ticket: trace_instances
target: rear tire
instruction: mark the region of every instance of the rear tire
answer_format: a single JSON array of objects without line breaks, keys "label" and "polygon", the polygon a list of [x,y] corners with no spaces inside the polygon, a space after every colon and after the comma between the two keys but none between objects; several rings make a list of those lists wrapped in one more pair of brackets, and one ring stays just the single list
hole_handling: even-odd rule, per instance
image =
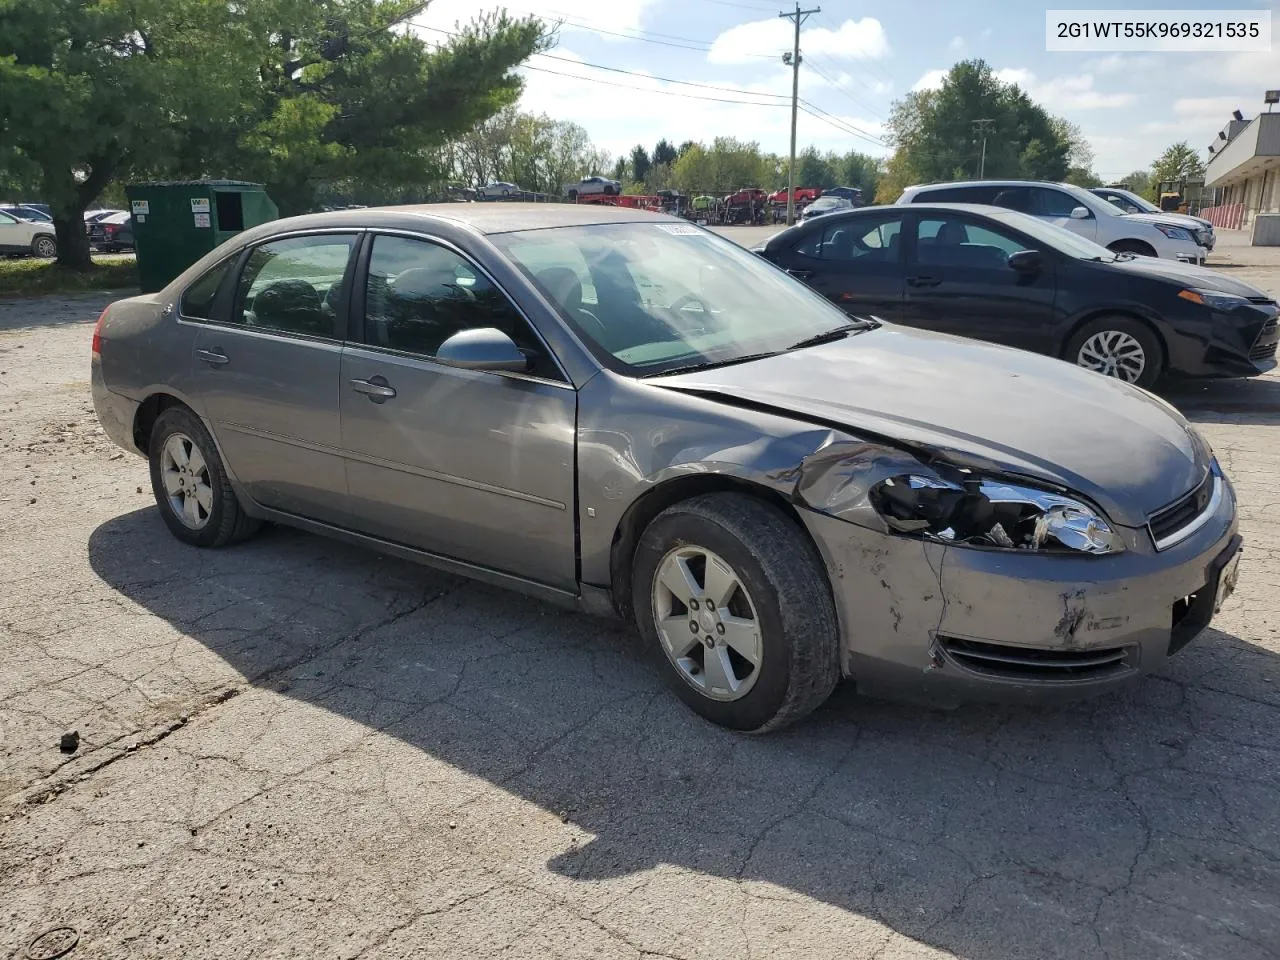
[{"label": "rear tire", "polygon": [[232,487],[215,444],[199,418],[185,407],[174,406],[162,412],[153,426],[148,446],[153,493],[165,523],[176,538],[191,545],[209,548],[222,547],[248,538],[260,529],[262,523],[244,512]]},{"label": "rear tire", "polygon": [[[745,494],[716,492],[670,506],[651,522],[637,544],[633,566],[632,599],[639,630],[662,662],[666,678],[685,703],[708,720],[731,729],[755,732],[773,731],[803,718],[827,700],[840,678],[838,624],[827,571],[812,542],[778,508]],[[687,590],[690,601],[682,600],[676,592]]]},{"label": "rear tire", "polygon": [[33,239],[31,247],[33,256],[44,259],[51,259],[57,257],[57,247],[55,238],[47,235],[39,235]]},{"label": "rear tire", "polygon": [[1165,354],[1159,337],[1143,323],[1128,317],[1113,315],[1097,318],[1087,323],[1076,332],[1067,345],[1065,359],[1081,367],[1145,388],[1152,386],[1163,372],[1165,361]]},{"label": "rear tire", "polygon": [[1115,253],[1128,253],[1140,256],[1157,257],[1158,255],[1154,248],[1144,242],[1135,240],[1120,240],[1109,245],[1108,249]]}]

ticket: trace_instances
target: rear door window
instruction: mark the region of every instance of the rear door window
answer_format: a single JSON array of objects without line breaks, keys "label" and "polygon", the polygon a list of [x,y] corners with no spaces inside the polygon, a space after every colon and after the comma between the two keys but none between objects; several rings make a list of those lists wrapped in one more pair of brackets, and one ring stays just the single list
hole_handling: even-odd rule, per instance
[{"label": "rear door window", "polygon": [[1083,206],[1082,202],[1064,191],[1050,188],[1038,187],[1032,190],[1033,213],[1038,216],[1050,218],[1069,218],[1076,207]]},{"label": "rear door window", "polygon": [[263,244],[253,249],[240,276],[234,321],[257,329],[338,339],[345,328],[346,306],[345,276],[357,238],[357,234],[325,234],[289,238]]},{"label": "rear door window", "polygon": [[900,258],[901,248],[900,243],[903,218],[899,213],[879,218],[841,219],[807,235],[795,249],[801,255],[831,263],[849,265],[897,262]]}]

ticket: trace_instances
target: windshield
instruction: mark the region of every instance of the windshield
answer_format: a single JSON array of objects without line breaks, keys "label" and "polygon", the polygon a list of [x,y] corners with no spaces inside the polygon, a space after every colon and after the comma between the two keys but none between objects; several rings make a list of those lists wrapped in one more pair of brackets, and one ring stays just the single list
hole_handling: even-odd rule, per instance
[{"label": "windshield", "polygon": [[[1111,262],[1119,259],[1115,253],[1103,246],[1080,236],[1066,229],[1025,214],[1006,210],[983,210],[985,215],[1006,224],[1063,253],[1078,259]],[[1121,255],[1127,259],[1130,255]]]},{"label": "windshield", "polygon": [[1120,201],[1121,205],[1131,204],[1143,212],[1161,212],[1160,208],[1146,199],[1126,190],[1114,190],[1108,198],[1109,200],[1113,196]]},{"label": "windshield", "polygon": [[834,208],[841,206],[839,198],[820,198],[812,203],[809,208],[811,210],[818,210]]},{"label": "windshield", "polygon": [[560,313],[606,367],[631,376],[650,376],[682,368],[724,364],[789,350],[811,338],[836,331],[862,328],[829,302],[766,261],[731,242],[688,223],[632,223],[553,228],[494,235],[490,238],[558,309]]}]

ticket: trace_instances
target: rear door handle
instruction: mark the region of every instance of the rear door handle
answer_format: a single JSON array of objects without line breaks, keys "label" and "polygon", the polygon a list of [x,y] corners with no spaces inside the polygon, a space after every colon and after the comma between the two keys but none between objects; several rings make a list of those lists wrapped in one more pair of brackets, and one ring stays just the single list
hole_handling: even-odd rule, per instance
[{"label": "rear door handle", "polygon": [[785,271],[790,275],[798,279],[805,280],[811,278],[813,274],[812,271],[807,270],[787,268]]},{"label": "rear door handle", "polygon": [[921,288],[938,286],[941,282],[939,279],[931,277],[913,277],[907,279],[907,284],[913,287]]},{"label": "rear door handle", "polygon": [[364,394],[373,402],[381,403],[390,398],[394,398],[397,394],[396,390],[392,387],[382,377],[375,377],[368,380],[353,379],[349,382],[356,392]]},{"label": "rear door handle", "polygon": [[195,352],[197,358],[215,367],[224,365],[229,362],[229,357],[222,353],[220,348],[208,349],[198,348]]}]

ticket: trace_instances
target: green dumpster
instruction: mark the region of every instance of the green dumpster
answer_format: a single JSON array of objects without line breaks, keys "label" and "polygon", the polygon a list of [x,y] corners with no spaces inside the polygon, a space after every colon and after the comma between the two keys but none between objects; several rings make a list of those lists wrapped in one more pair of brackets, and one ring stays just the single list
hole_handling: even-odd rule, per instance
[{"label": "green dumpster", "polygon": [[142,292],[157,292],[198,259],[229,238],[245,229],[278,218],[278,211],[261,184],[227,180],[202,180],[179,182],[158,182],[130,185],[125,189],[131,209],[139,278]]}]

